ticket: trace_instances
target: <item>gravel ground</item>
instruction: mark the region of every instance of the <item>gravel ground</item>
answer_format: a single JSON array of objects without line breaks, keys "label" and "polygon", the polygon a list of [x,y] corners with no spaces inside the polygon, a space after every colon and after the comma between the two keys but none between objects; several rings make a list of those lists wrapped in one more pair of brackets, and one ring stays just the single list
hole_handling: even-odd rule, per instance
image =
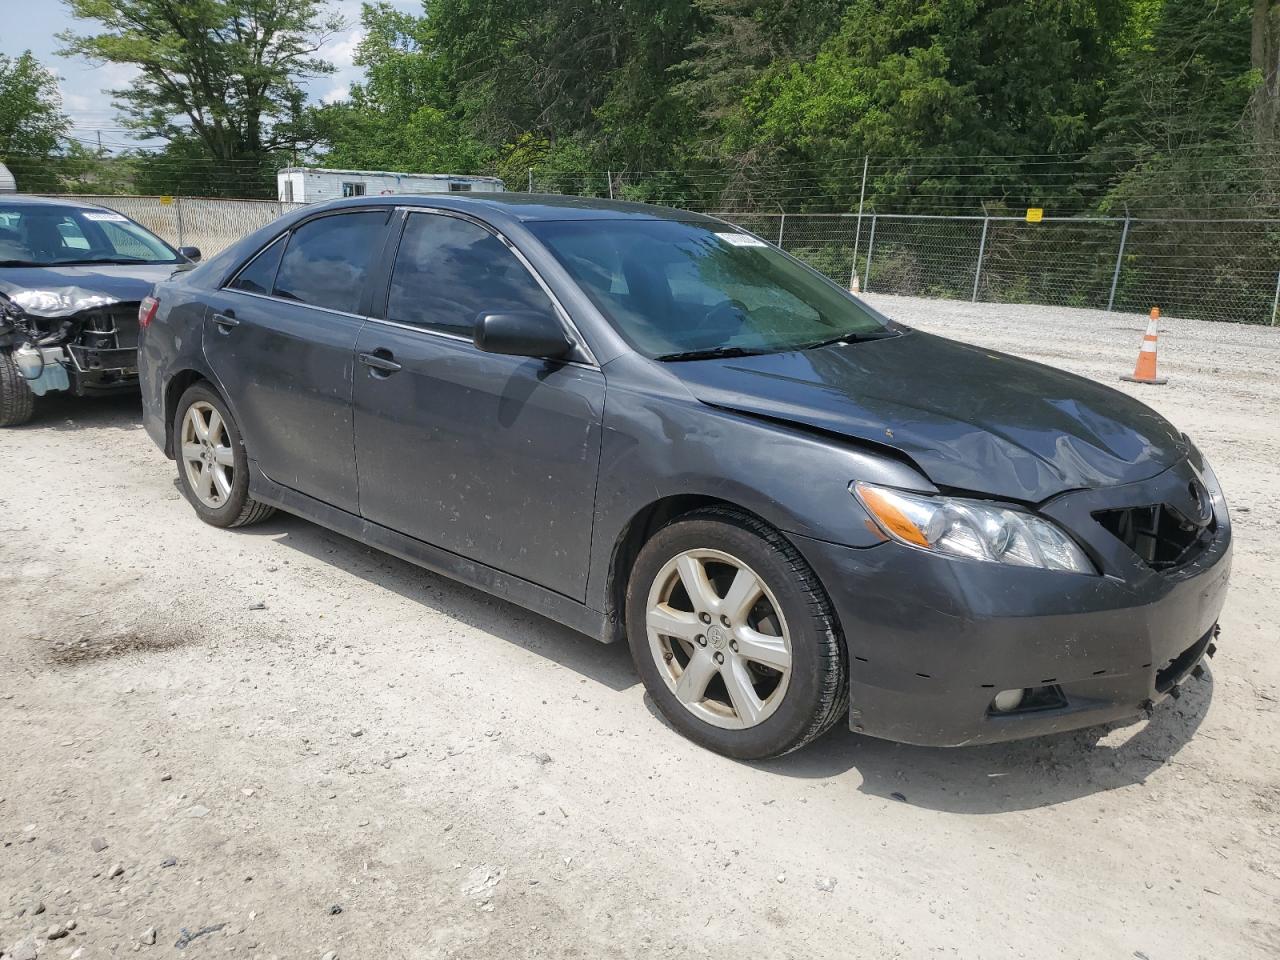
[{"label": "gravel ground", "polygon": [[285,515],[244,532],[202,526],[174,488],[174,470],[142,432],[136,400],[50,400],[32,425],[0,434],[0,944],[10,958],[146,955],[336,958],[757,956],[806,957],[1264,958],[1280,954],[1280,659],[1275,465],[1280,458],[1280,330],[1166,320],[1159,352],[1168,387],[1119,385],[1135,358],[1145,318],[1033,307],[1000,307],[874,297],[878,306],[905,322],[1068,368],[1137,394],[1192,434],[1217,466],[1235,511],[1238,551],[1219,653],[1206,677],[1139,726],[952,752],[899,746],[836,731],[809,749],[770,764],[738,764],[693,748],[654,716],[623,646],[601,646],[540,618]]}]

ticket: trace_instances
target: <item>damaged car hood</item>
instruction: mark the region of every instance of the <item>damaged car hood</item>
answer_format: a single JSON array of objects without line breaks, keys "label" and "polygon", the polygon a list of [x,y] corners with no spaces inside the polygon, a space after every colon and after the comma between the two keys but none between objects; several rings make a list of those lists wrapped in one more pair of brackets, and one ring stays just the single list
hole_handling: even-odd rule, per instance
[{"label": "damaged car hood", "polygon": [[0,267],[0,292],[32,315],[48,317],[67,316],[85,309],[121,302],[139,301],[149,293],[154,283],[167,279],[175,270],[176,264],[104,264],[100,265],[71,265],[40,267]]},{"label": "damaged car hood", "polygon": [[1187,455],[1181,435],[1155,411],[1126,395],[1086,379],[1033,362],[913,330],[892,338],[776,354],[672,363],[666,365],[701,401],[723,408],[805,426],[894,449],[908,457],[938,486],[1037,503],[1067,490],[1138,481],[1158,474]]}]

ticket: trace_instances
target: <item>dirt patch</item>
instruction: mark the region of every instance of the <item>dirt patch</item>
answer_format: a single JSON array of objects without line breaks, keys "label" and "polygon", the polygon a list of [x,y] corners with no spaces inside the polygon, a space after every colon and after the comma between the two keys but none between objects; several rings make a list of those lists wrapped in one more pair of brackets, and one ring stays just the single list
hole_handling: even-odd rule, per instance
[{"label": "dirt patch", "polygon": [[34,938],[41,960],[171,954],[184,931],[205,932],[183,956],[436,960],[447,958],[685,958],[748,952],[784,959],[882,960],[933,957],[1058,960],[1103,957],[1274,959],[1280,946],[1280,652],[1280,562],[1274,464],[1280,459],[1280,378],[1255,373],[1280,367],[1280,331],[1171,320],[1159,338],[1164,388],[1125,386],[1147,320],[1085,311],[879,299],[880,306],[920,328],[1055,363],[1137,395],[1192,435],[1214,464],[1232,505],[1237,550],[1218,652],[1206,677],[1132,727],[949,751],[898,746],[837,729],[806,749],[767,764],[741,765],[692,747],[651,714],[625,647],[599,645],[539,617],[287,516],[244,531],[206,527],[173,488],[174,468],[139,429],[137,408],[68,400],[45,407],[44,425],[0,436],[0,951]]},{"label": "dirt patch", "polygon": [[189,645],[199,641],[194,630],[182,628],[158,628],[153,630],[132,630],[115,633],[95,634],[64,639],[45,640],[47,662],[60,666],[74,666],[136,654],[153,654]]}]

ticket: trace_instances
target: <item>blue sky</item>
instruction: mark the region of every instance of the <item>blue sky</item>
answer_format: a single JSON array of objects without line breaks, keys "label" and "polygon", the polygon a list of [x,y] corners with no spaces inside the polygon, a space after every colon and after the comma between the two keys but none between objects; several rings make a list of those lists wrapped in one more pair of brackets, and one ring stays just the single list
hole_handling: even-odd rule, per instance
[{"label": "blue sky", "polygon": [[[83,32],[92,30],[93,22],[75,21],[59,0],[0,0],[0,52],[14,57],[27,49],[58,75],[64,110],[73,122],[72,137],[94,143],[99,133],[105,146],[137,146],[122,127],[105,90],[127,87],[135,72],[130,68],[113,65],[96,65],[82,60],[58,57],[55,52],[60,46],[54,35],[68,27]],[[346,31],[332,39],[320,53],[338,68],[335,74],[310,80],[306,86],[311,99],[330,101],[343,98],[350,83],[360,77],[360,70],[351,63],[360,35],[359,24],[360,0],[330,0],[328,8],[339,11],[350,24]],[[391,0],[392,7],[411,12],[421,12],[422,0]]]}]

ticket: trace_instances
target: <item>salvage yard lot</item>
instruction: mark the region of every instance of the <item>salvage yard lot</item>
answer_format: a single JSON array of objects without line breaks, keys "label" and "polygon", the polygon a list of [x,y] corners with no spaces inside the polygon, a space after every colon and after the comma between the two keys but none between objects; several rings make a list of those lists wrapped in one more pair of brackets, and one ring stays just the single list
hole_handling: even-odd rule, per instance
[{"label": "salvage yard lot", "polygon": [[872,302],[904,322],[1069,369],[1140,395],[1193,437],[1215,465],[1233,509],[1237,550],[1219,652],[1206,676],[1144,723],[1096,738],[1083,734],[952,751],[897,746],[837,730],[806,750],[766,764],[739,764],[701,750],[665,727],[647,703],[624,645],[602,646],[538,617],[284,514],[244,532],[203,526],[174,487],[174,470],[143,433],[137,400],[48,401],[29,426],[0,435],[0,950],[35,934],[40,957],[105,957],[133,951],[171,953],[194,933],[182,956],[337,958],[757,956],[762,957],[1271,957],[1280,953],[1280,520],[1275,479],[1280,450],[1280,330],[1164,320],[1159,354],[1168,387],[1121,386],[1115,377],[1132,369],[1145,318],[1092,312],[875,297]]}]

